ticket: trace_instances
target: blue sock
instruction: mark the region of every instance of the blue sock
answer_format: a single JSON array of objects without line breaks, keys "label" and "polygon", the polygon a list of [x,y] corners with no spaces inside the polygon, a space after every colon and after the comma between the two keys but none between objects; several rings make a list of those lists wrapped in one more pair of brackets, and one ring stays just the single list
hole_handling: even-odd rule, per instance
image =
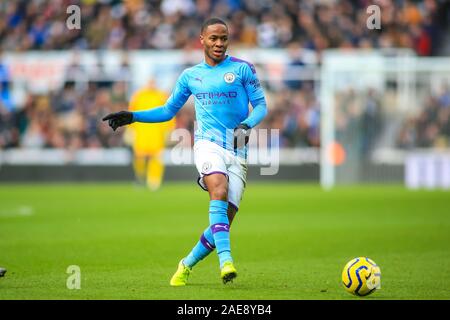
[{"label": "blue sock", "polygon": [[187,257],[183,261],[184,265],[191,268],[194,266],[212,252],[215,248],[213,235],[210,226],[204,232],[198,242],[194,247]]},{"label": "blue sock", "polygon": [[228,261],[232,261],[230,245],[229,222],[227,214],[228,206],[228,202],[219,200],[211,200],[210,203],[209,215],[210,219],[210,226],[214,239],[214,243],[217,249],[217,252],[219,256],[220,267],[222,268],[224,262]]}]

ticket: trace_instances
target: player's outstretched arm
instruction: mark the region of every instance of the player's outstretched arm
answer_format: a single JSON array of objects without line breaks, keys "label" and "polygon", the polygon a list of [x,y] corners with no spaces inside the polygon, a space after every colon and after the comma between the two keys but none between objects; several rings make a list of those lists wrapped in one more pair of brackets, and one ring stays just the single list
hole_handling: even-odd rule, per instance
[{"label": "player's outstretched arm", "polygon": [[172,119],[175,115],[177,113],[165,106],[162,106],[157,108],[141,111],[132,112],[128,111],[121,111],[116,113],[112,113],[104,117],[102,121],[108,121],[109,126],[115,131],[118,127],[130,124],[134,122],[142,122],[147,123],[164,122]]},{"label": "player's outstretched arm", "polygon": [[172,94],[168,99],[165,105],[155,108],[147,110],[130,112],[131,111],[122,111],[104,116],[103,121],[109,121],[109,124],[114,131],[119,127],[130,124],[134,122],[154,123],[163,122],[170,120],[174,117],[179,110],[187,101],[191,93],[186,83],[186,72],[183,72],[179,79],[178,79]]}]

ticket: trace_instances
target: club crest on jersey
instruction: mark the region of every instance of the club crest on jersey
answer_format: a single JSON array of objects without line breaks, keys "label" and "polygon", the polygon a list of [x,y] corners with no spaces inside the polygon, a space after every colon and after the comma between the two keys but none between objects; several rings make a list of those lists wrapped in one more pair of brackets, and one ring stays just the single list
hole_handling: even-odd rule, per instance
[{"label": "club crest on jersey", "polygon": [[204,164],[203,162],[202,169],[202,173],[209,173],[207,172],[211,169],[212,165],[211,162],[205,162]]},{"label": "club crest on jersey", "polygon": [[226,83],[233,83],[235,80],[235,75],[231,72],[229,72],[224,75],[224,79]]}]

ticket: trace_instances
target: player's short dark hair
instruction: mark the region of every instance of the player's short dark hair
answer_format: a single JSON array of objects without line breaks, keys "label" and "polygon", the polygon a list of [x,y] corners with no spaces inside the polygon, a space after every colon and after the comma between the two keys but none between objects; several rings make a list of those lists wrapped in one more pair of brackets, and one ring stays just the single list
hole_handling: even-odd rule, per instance
[{"label": "player's short dark hair", "polygon": [[211,25],[220,24],[224,25],[228,30],[228,26],[227,25],[222,19],[213,17],[206,20],[202,25],[201,29],[201,33],[203,33],[206,28]]}]

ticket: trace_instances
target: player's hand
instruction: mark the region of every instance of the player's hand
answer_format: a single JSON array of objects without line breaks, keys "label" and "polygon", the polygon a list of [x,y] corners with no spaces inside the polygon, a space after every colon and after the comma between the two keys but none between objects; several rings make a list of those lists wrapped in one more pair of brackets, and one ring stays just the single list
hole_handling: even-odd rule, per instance
[{"label": "player's hand", "polygon": [[104,121],[108,121],[109,126],[115,131],[118,127],[130,124],[133,122],[133,115],[131,112],[127,111],[119,111],[121,112],[113,113],[109,114],[102,119]]},{"label": "player's hand", "polygon": [[251,130],[251,129],[248,125],[244,124],[240,124],[239,126],[234,129],[234,147],[235,151],[236,149],[244,147],[249,142],[249,138]]}]

